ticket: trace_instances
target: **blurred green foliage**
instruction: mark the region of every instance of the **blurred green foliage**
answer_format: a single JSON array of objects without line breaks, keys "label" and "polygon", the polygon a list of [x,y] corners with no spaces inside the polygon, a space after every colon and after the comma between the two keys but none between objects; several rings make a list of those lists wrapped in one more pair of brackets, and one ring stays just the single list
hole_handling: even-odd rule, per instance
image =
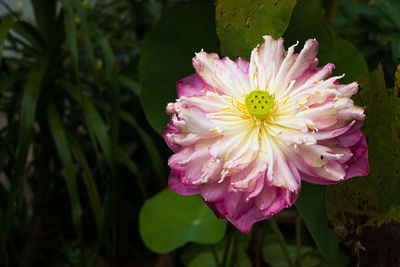
[{"label": "blurred green foliage", "polygon": [[20,10],[12,10],[5,1],[0,4],[9,11],[1,20],[0,37],[2,56],[0,91],[1,131],[0,141],[1,183],[1,202],[0,223],[1,249],[0,258],[1,266],[59,266],[65,265],[84,266],[88,265],[97,266],[98,262],[110,263],[118,260],[145,259],[149,253],[138,237],[138,212],[145,199],[166,185],[164,162],[157,144],[162,140],[149,128],[143,116],[138,97],[139,89],[137,67],[141,41],[145,33],[154,26],[164,8],[170,4],[157,1],[136,2],[130,1],[31,0],[33,18],[24,18]]},{"label": "blurred green foliage", "polygon": [[396,0],[341,0],[339,7],[332,25],[334,32],[343,38],[352,42],[363,54],[371,70],[375,69],[379,63],[383,64],[386,78],[390,87],[393,87],[393,77],[396,67],[397,60],[400,56],[400,19],[399,15],[400,7],[400,2]]},{"label": "blurred green foliage", "polygon": [[143,44],[139,69],[140,81],[142,89],[140,96],[142,106],[149,121],[152,126],[157,132],[161,133],[167,124],[169,119],[165,111],[166,103],[174,101],[177,97],[175,86],[176,82],[182,78],[193,73],[192,60],[194,54],[202,49],[211,52],[218,52],[218,40],[215,31],[215,24],[214,20],[215,14],[214,8],[209,1],[195,0],[186,4],[175,6],[167,10],[153,31],[149,33]]},{"label": "blurred green foliage", "polygon": [[[199,196],[180,196],[170,189],[165,189],[154,197],[145,202],[140,214],[139,221],[140,232],[143,240],[150,249],[159,253],[166,253],[179,247],[190,241],[205,244],[212,244],[216,243],[222,239],[224,235],[226,227],[226,221],[216,219],[212,211],[204,204]],[[160,224],[161,220],[164,223]]]}]

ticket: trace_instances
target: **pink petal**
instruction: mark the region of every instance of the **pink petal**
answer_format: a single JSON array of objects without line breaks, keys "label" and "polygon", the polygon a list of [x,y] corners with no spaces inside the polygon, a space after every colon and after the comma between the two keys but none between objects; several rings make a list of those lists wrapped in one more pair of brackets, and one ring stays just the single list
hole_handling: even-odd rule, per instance
[{"label": "pink petal", "polygon": [[252,208],[248,210],[241,216],[237,218],[227,218],[230,222],[236,226],[239,230],[246,234],[248,234],[254,224],[259,221],[268,219],[269,217],[285,208],[290,206],[294,203],[297,198],[298,194],[296,193],[292,193],[286,190],[282,189],[278,189],[275,199],[271,204],[266,210],[260,211],[257,207],[252,204]]},{"label": "pink petal", "polygon": [[199,186],[200,192],[200,194],[204,200],[204,201],[211,202],[216,202],[222,200],[225,196],[227,194],[229,183],[228,181],[224,181],[223,183],[219,183],[205,184]]},{"label": "pink petal", "polygon": [[319,68],[311,68],[306,71],[302,76],[297,79],[294,88],[298,88],[296,87],[303,84],[308,84],[318,82],[322,80],[324,80],[330,77],[333,69],[335,68],[334,64],[330,63],[329,63],[324,66],[325,67]]},{"label": "pink petal", "polygon": [[325,104],[314,108],[310,108],[300,112],[297,116],[299,117],[306,118],[312,121],[314,125],[314,127],[318,129],[319,130],[323,130],[333,126],[338,122],[337,114],[333,104],[334,103],[329,103],[329,102]]},{"label": "pink petal", "polygon": [[302,49],[295,62],[287,74],[287,77],[291,80],[295,80],[305,72],[313,64],[315,59],[318,52],[318,42],[314,39],[310,39],[306,41],[306,42],[303,49]]},{"label": "pink petal", "polygon": [[270,215],[266,216],[255,207],[252,207],[251,209],[247,211],[244,215],[236,219],[227,218],[233,225],[245,234],[248,234],[255,223],[259,221],[265,220],[272,216],[273,215]]},{"label": "pink petal", "polygon": [[180,133],[179,132],[179,131],[170,121],[162,133],[162,135],[168,146],[173,152],[178,152],[181,147],[181,146],[177,144],[173,141],[172,134]]},{"label": "pink petal", "polygon": [[339,86],[339,87],[338,91],[340,92],[342,96],[349,97],[355,94],[358,90],[358,86],[357,82],[353,82],[353,83],[347,85],[343,85]]},{"label": "pink petal", "polygon": [[172,189],[173,190],[178,194],[183,195],[190,195],[197,194],[199,193],[199,189],[196,186],[184,185],[181,181],[177,176],[177,175],[172,172],[171,172],[168,179],[168,188]]},{"label": "pink petal", "polygon": [[355,125],[355,121],[354,121],[349,124],[333,130],[325,131],[320,131],[314,134],[315,137],[319,140],[325,140],[340,136],[341,135],[345,133]]},{"label": "pink petal", "polygon": [[338,140],[338,144],[341,146],[346,147],[350,147],[354,145],[360,141],[363,136],[362,132],[357,128],[353,128],[355,129],[350,130],[344,134],[337,137],[335,138]]},{"label": "pink petal", "polygon": [[[206,175],[206,171],[204,169],[209,162],[214,158],[209,154],[208,149],[206,146],[200,148],[196,148],[195,152],[191,155],[190,160],[186,166],[185,171],[186,179],[188,179],[184,182],[186,182],[191,184],[199,182],[203,177],[203,175]],[[211,171],[218,172],[218,168],[217,170],[213,169],[211,169]]]},{"label": "pink petal", "polygon": [[249,82],[248,78],[237,64],[228,58],[220,59],[217,54],[208,54],[202,51],[196,54],[196,57],[193,58],[193,66],[201,78],[208,84],[212,87],[216,87],[216,90],[228,95],[235,96],[240,96],[249,86]]},{"label": "pink petal", "polygon": [[223,201],[224,209],[226,212],[225,216],[229,219],[232,220],[236,220],[246,213],[251,209],[253,205],[252,201],[246,201],[243,196],[243,193],[236,191],[238,192],[232,192],[227,194]]},{"label": "pink petal", "polygon": [[209,120],[206,116],[206,115],[205,111],[195,106],[190,106],[192,107],[183,108],[179,114],[180,119],[184,121],[187,129],[187,131],[194,133],[209,134],[211,134],[209,129],[212,129],[216,127],[215,123]]},{"label": "pink petal", "polygon": [[249,71],[249,77],[251,81],[253,89],[258,89],[263,90],[267,87],[265,86],[270,84],[276,75],[281,65],[284,56],[285,50],[282,38],[275,40],[269,36],[264,36],[265,42],[257,48],[253,49],[251,56]]},{"label": "pink petal", "polygon": [[277,194],[277,189],[274,187],[266,186],[265,185],[263,189],[260,193],[255,199],[255,203],[258,209],[260,210],[264,210],[268,208],[271,205]]},{"label": "pink petal", "polygon": [[325,165],[326,163],[326,158],[330,151],[329,147],[318,145],[304,145],[306,146],[301,146],[299,150],[299,155],[304,161],[304,163],[311,167],[320,167]]},{"label": "pink petal", "polygon": [[249,61],[248,61],[245,59],[239,57],[239,58],[236,59],[235,62],[240,70],[245,74],[248,75],[249,71]]},{"label": "pink petal", "polygon": [[304,181],[314,184],[323,185],[335,184],[338,182],[333,180],[324,179],[320,177],[317,177],[313,176],[303,173],[301,173],[301,179]]},{"label": "pink petal", "polygon": [[362,137],[358,143],[351,147],[352,152],[354,156],[347,162],[348,166],[346,173],[345,179],[346,179],[357,176],[364,176],[368,174],[370,169],[369,170],[368,155],[367,144],[365,139],[362,135]]},{"label": "pink petal", "polygon": [[293,204],[296,200],[298,196],[298,192],[291,192],[287,190],[282,188],[278,188],[277,190],[277,194],[274,201],[271,204],[267,209],[263,211],[263,214],[268,215],[272,215],[280,211],[285,208],[292,206]]},{"label": "pink petal", "polygon": [[289,161],[285,154],[281,151],[277,145],[273,143],[269,145],[270,149],[267,153],[271,155],[268,163],[267,180],[269,184],[284,188],[290,191],[297,191],[300,187],[300,177],[298,172],[293,163]]},{"label": "pink petal", "polygon": [[314,167],[312,168],[313,172],[317,175],[317,178],[321,178],[324,180],[332,180],[338,182],[344,179],[345,175],[345,170],[341,163],[340,162],[336,160],[330,160],[322,167]]},{"label": "pink petal", "polygon": [[201,95],[205,95],[205,91],[208,90],[212,90],[212,88],[203,81],[201,79],[197,73],[190,75],[180,80],[176,83],[178,98],[182,97],[183,96],[188,97]]}]

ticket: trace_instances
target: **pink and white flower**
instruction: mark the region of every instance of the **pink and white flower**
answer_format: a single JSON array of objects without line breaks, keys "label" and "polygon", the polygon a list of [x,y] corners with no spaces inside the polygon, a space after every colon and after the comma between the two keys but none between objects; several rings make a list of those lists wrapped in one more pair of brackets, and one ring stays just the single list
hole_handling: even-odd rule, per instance
[{"label": "pink and white flower", "polygon": [[179,194],[186,195],[199,193],[207,205],[221,218],[226,218],[244,233],[248,233],[255,222],[265,219],[294,203],[299,193],[302,180],[317,184],[333,184],[355,176],[363,176],[369,172],[367,145],[360,128],[364,119],[364,109],[355,105],[350,97],[359,90],[356,82],[346,85],[339,84],[340,76],[330,77],[334,64],[328,64],[323,67],[317,67],[318,44],[316,40],[308,40],[299,54],[294,54],[295,44],[286,51],[282,39],[276,40],[269,36],[264,36],[265,42],[252,50],[250,62],[240,58],[234,61],[201,51],[193,59],[195,73],[177,82],[178,101],[168,104],[167,112],[172,118],[163,133],[165,140],[174,153],[169,160],[170,169],[169,186]]}]

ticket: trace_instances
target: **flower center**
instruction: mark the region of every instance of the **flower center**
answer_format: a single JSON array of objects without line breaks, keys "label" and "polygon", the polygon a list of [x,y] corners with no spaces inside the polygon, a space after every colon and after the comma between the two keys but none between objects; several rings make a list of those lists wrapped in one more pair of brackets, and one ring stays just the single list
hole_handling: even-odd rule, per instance
[{"label": "flower center", "polygon": [[249,113],[257,118],[257,119],[264,120],[274,105],[274,99],[268,92],[264,91],[253,91],[245,98],[245,102],[247,109]]}]

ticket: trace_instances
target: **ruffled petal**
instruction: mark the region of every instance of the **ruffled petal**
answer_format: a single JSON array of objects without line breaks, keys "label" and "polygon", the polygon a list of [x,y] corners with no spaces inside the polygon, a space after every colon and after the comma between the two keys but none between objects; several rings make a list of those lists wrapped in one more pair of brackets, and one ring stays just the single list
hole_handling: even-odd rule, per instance
[{"label": "ruffled petal", "polygon": [[166,127],[162,133],[162,135],[168,146],[173,152],[177,152],[180,150],[181,146],[175,143],[173,137],[173,135],[179,133],[179,130],[174,126],[172,122],[170,122]]},{"label": "ruffled petal", "polygon": [[319,68],[310,68],[301,75],[296,81],[293,87],[293,89],[295,89],[299,87],[299,86],[310,85],[314,84],[329,78],[330,77],[332,72],[335,67],[333,63],[329,63],[324,66],[325,67]]},{"label": "ruffled petal", "polygon": [[241,231],[246,234],[248,234],[254,224],[255,223],[259,221],[265,220],[272,216],[273,215],[266,216],[255,207],[252,207],[251,209],[247,211],[244,215],[236,219],[227,219]]},{"label": "ruffled petal", "polygon": [[335,126],[339,119],[337,115],[337,113],[334,107],[334,103],[329,102],[325,104],[314,108],[312,108],[306,109],[300,112],[295,116],[310,121],[308,128],[322,130]]},{"label": "ruffled petal", "polygon": [[173,190],[178,194],[183,195],[191,195],[198,194],[199,192],[198,188],[196,186],[184,185],[175,173],[171,172],[168,179],[168,188],[172,189]]},{"label": "ruffled petal", "polygon": [[211,134],[209,129],[212,129],[216,127],[215,123],[214,123],[207,118],[205,111],[195,106],[194,106],[182,109],[180,113],[179,114],[179,119],[184,120],[187,131],[192,133]]},{"label": "ruffled petal", "polygon": [[218,218],[226,218],[241,231],[246,234],[249,233],[255,222],[267,219],[274,214],[287,207],[292,205],[296,199],[298,195],[283,189],[275,189],[275,193],[273,199],[265,209],[260,210],[252,199],[246,200],[243,193],[239,192],[227,193],[225,200],[214,202],[206,202],[208,206],[212,209]]},{"label": "ruffled petal", "polygon": [[294,165],[288,159],[285,155],[280,148],[280,144],[275,143],[275,141],[267,143],[267,153],[271,155],[269,158],[268,164],[267,179],[268,183],[275,186],[284,188],[292,192],[297,192],[300,187],[300,177],[298,172]]},{"label": "ruffled petal", "polygon": [[239,57],[239,58],[236,59],[235,62],[240,70],[246,75],[248,75],[249,71],[249,61],[248,61],[245,59]]},{"label": "ruffled petal", "polygon": [[254,49],[251,54],[251,58],[249,70],[249,77],[252,90],[265,90],[272,82],[275,78],[276,74],[280,67],[284,56],[285,50],[283,43],[283,39],[274,40],[271,36],[264,36],[265,41],[261,46]]},{"label": "ruffled petal", "polygon": [[212,90],[212,88],[207,84],[203,81],[201,79],[197,73],[190,75],[182,79],[176,83],[177,91],[178,98],[183,97],[188,97],[204,95],[207,90]]},{"label": "ruffled petal", "polygon": [[346,179],[358,176],[364,176],[368,174],[370,169],[369,170],[368,157],[368,153],[367,144],[365,139],[363,135],[358,142],[352,146],[351,145],[351,150],[353,154],[353,157],[345,164],[349,165],[347,167],[345,179]]},{"label": "ruffled petal", "polygon": [[308,39],[299,55],[293,54],[295,46],[291,46],[284,60],[283,60],[281,68],[279,70],[275,80],[270,86],[272,92],[276,94],[284,94],[288,91],[289,85],[291,81],[295,81],[302,75],[306,72],[317,63],[316,57],[318,50],[318,42],[313,39]]},{"label": "ruffled petal", "polygon": [[201,78],[208,84],[213,88],[216,88],[216,90],[224,94],[237,97],[241,97],[243,93],[248,91],[249,86],[249,82],[248,78],[243,71],[239,68],[237,64],[228,58],[220,59],[217,54],[208,54],[202,51],[196,54],[196,57],[193,58],[193,66]]},{"label": "ruffled petal", "polygon": [[200,194],[204,200],[204,201],[211,202],[221,201],[225,196],[228,192],[229,183],[227,180],[221,183],[216,183],[206,184],[199,186]]},{"label": "ruffled petal", "polygon": [[255,199],[255,203],[259,211],[260,210],[265,210],[270,207],[270,206],[273,202],[277,194],[277,189],[276,187],[264,186],[264,187],[260,193]]},{"label": "ruffled petal", "polygon": [[304,46],[293,65],[287,74],[287,83],[291,80],[295,80],[302,75],[310,68],[312,64],[314,64],[315,59],[318,52],[318,42],[314,39],[311,39],[307,40]]}]

